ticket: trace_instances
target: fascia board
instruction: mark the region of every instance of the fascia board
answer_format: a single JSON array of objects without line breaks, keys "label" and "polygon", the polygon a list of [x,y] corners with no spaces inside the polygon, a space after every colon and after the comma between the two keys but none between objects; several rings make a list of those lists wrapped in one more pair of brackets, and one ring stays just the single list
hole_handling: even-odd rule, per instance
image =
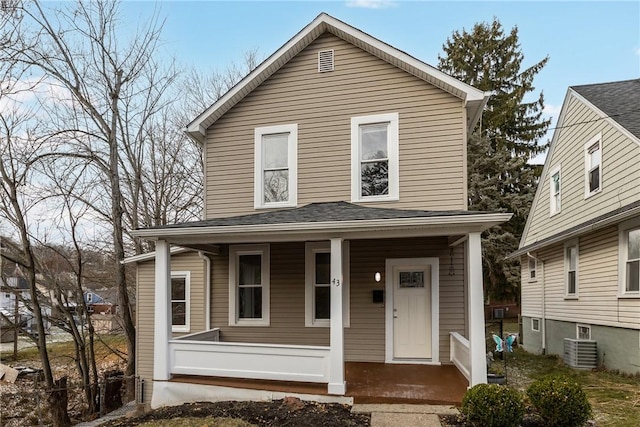
[{"label": "fascia board", "polygon": [[[192,122],[187,125],[187,133],[200,142],[204,140],[205,128],[202,124],[219,109],[231,102],[230,108],[242,99],[249,86],[257,86],[255,79],[259,85],[280,68],[275,66],[284,56],[292,57],[310,44],[312,40],[306,38],[314,31],[322,32],[326,29],[342,32],[368,45],[372,48],[385,53],[441,82],[440,88],[467,102],[477,100],[481,101],[485,97],[485,93],[377,39],[341,21],[326,14],[322,13],[251,72],[211,106],[195,118]],[[452,91],[449,87],[464,94],[464,97]]]},{"label": "fascia board", "polygon": [[455,225],[483,225],[487,228],[508,221],[511,217],[512,213],[496,213],[492,214],[411,218],[381,219],[371,220],[339,221],[312,222],[258,225],[219,226],[144,229],[130,231],[133,237],[152,238],[188,235],[208,235],[212,236],[221,235],[251,234],[255,235],[263,233],[292,232],[326,232],[339,233],[355,231],[382,230],[387,230],[395,228],[418,227],[433,227]]}]

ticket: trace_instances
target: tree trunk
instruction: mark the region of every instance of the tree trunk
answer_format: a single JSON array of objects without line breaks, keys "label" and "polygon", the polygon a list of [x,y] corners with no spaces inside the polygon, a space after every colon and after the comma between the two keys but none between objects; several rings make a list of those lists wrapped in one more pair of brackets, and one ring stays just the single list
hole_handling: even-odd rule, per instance
[{"label": "tree trunk", "polygon": [[66,376],[54,381],[53,386],[49,391],[48,402],[50,408],[53,425],[55,427],[66,427],[72,424],[67,412],[68,397],[67,382],[67,378]]}]

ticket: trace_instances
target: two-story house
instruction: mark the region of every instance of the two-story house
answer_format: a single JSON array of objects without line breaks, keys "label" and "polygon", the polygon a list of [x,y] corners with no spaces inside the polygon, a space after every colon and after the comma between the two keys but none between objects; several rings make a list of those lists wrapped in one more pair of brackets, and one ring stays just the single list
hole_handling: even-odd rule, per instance
[{"label": "two-story house", "polygon": [[599,365],[629,373],[640,373],[640,79],[570,87],[566,96],[519,249],[512,255],[521,257],[522,288],[523,343],[527,351],[562,355],[571,366],[590,367]]},{"label": "two-story house", "polygon": [[488,95],[329,15],[320,15],[187,126],[187,131],[203,148],[205,167],[205,220],[136,230],[134,236],[155,241],[156,252],[127,259],[137,264],[137,373],[145,382],[143,399],[153,407],[202,399],[262,399],[294,394],[306,398],[372,401],[401,398],[408,402],[459,402],[469,385],[486,382],[485,338],[480,233],[510,218],[510,214],[467,211],[467,135],[478,122]]}]

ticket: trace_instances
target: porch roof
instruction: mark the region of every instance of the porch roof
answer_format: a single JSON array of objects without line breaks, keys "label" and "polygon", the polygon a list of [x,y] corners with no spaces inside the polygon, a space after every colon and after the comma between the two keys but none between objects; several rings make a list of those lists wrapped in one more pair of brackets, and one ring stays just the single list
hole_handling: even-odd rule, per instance
[{"label": "porch roof", "polygon": [[512,214],[508,213],[467,211],[431,211],[367,207],[344,202],[329,202],[325,203],[312,203],[301,207],[237,216],[196,221],[134,230],[131,235],[153,240],[162,239],[177,244],[189,246],[200,243],[226,243],[268,241],[316,240],[339,236],[346,238],[404,237],[434,235],[457,235],[473,232],[481,232],[493,226],[509,220]]}]

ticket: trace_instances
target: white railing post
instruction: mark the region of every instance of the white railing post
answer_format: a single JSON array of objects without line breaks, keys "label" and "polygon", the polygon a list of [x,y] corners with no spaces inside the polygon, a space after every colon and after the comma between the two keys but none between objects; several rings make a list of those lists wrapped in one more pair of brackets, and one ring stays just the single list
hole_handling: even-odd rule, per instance
[{"label": "white railing post", "polygon": [[156,241],[155,262],[155,299],[154,322],[154,363],[153,378],[157,381],[167,381],[170,377],[169,346],[169,341],[171,337],[171,270],[170,247],[169,243],[163,240]]},{"label": "white railing post", "polygon": [[467,280],[469,328],[469,352],[471,373],[470,386],[487,382],[486,353],[484,312],[483,282],[481,240],[481,236],[479,232],[469,233],[467,241],[468,254],[467,258],[468,266],[468,280]]},{"label": "white railing post", "polygon": [[331,261],[330,322],[330,362],[328,391],[330,394],[343,395],[346,393],[346,385],[344,371],[344,340],[343,317],[343,259],[342,252],[343,238],[331,238]]}]

